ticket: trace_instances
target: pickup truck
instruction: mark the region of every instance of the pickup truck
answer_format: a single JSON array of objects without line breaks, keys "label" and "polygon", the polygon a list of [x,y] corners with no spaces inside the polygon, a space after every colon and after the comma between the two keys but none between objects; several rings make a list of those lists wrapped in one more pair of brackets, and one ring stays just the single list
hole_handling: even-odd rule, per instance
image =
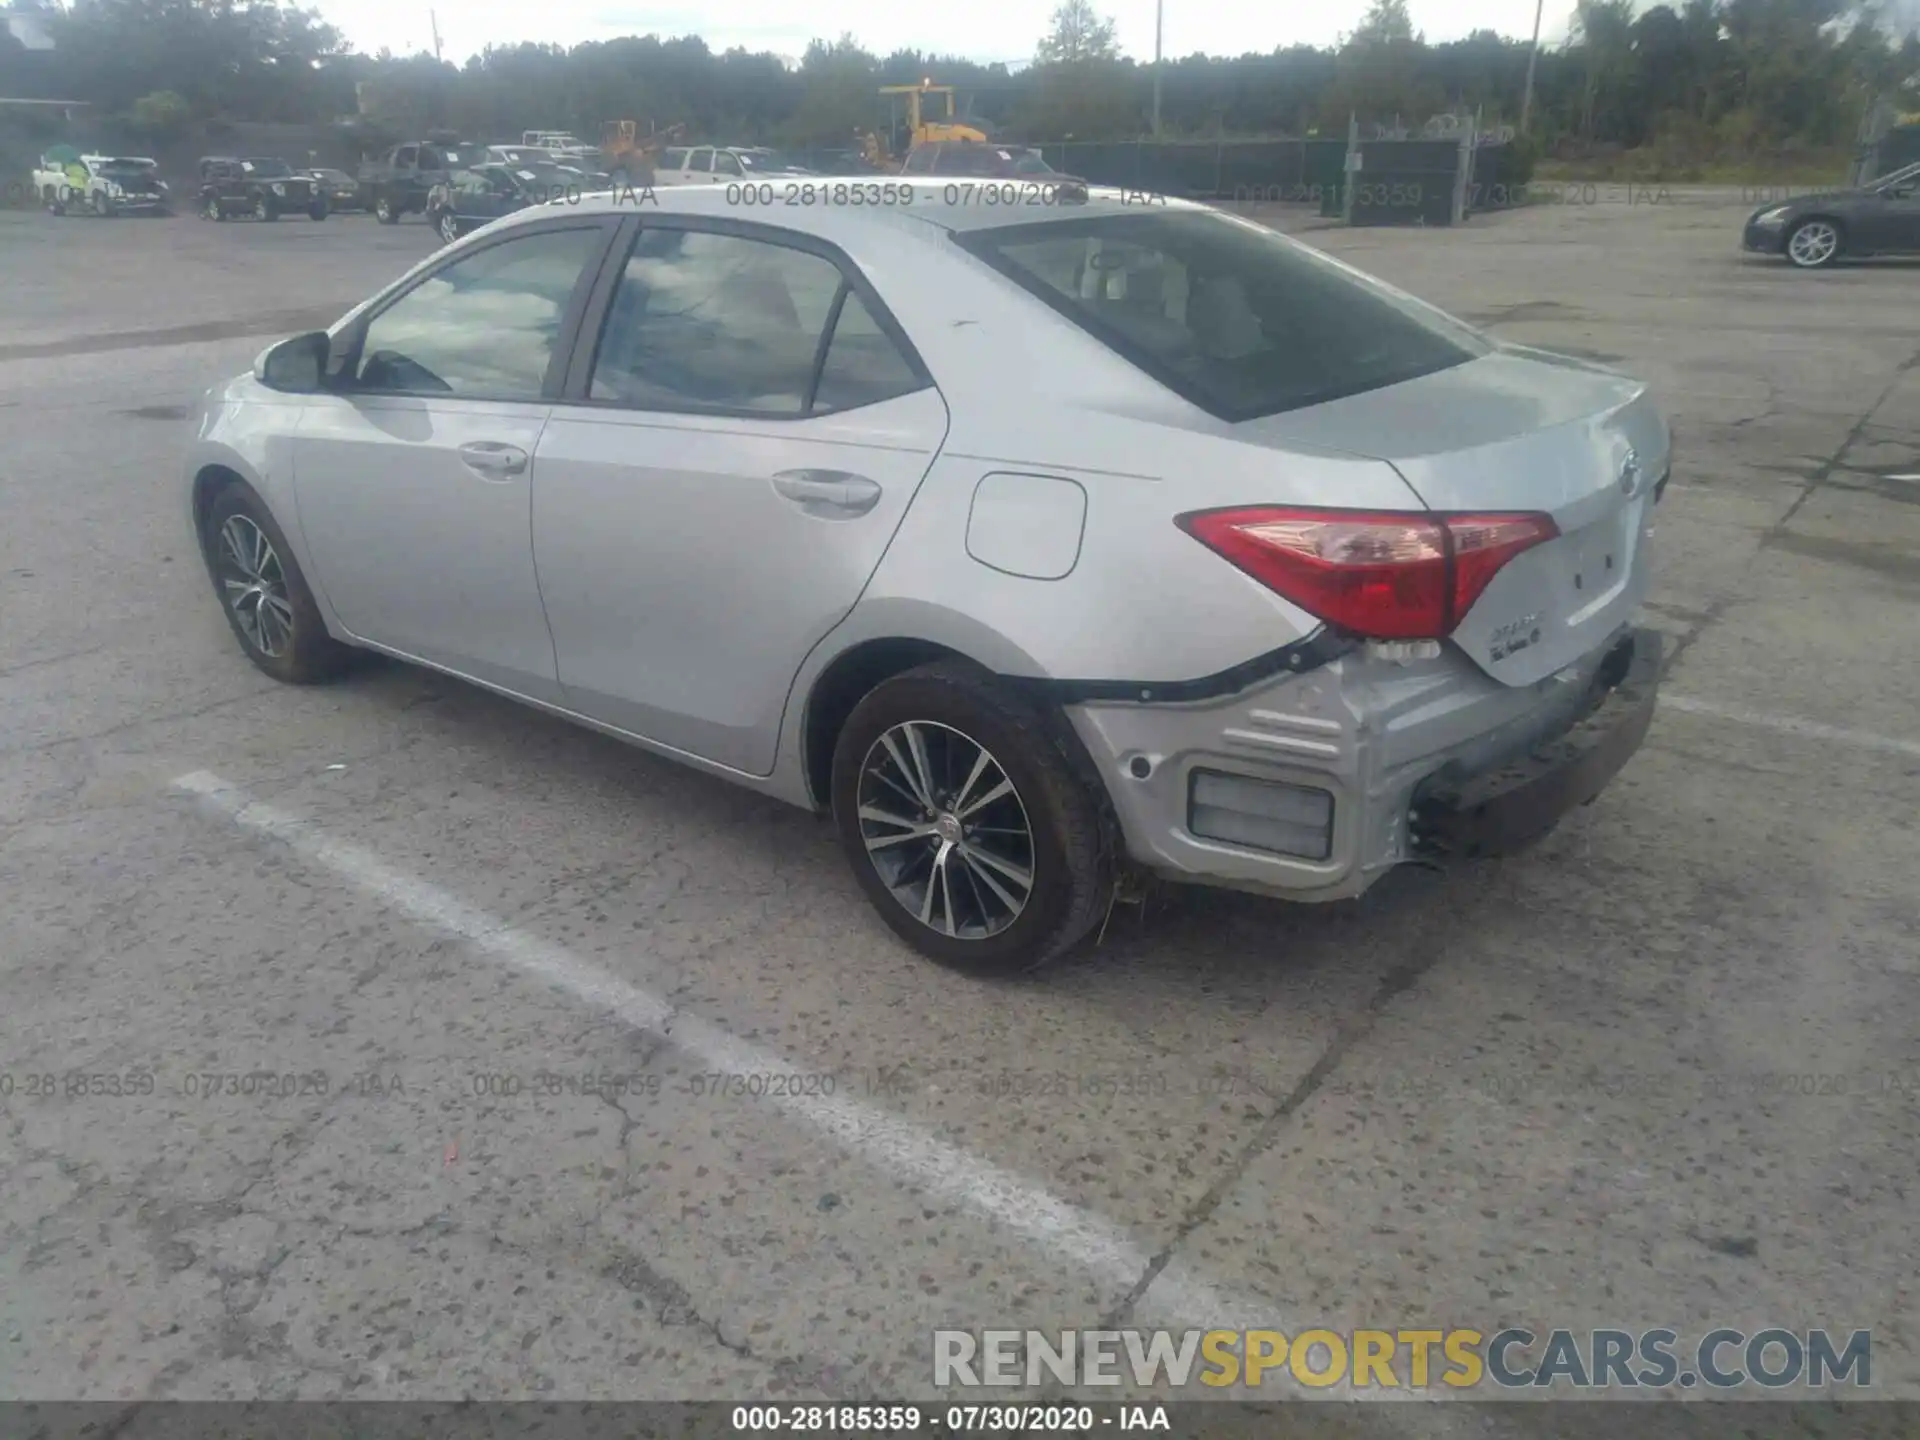
[{"label": "pickup truck", "polygon": [[363,204],[383,224],[397,224],[408,213],[426,213],[430,193],[435,187],[449,183],[452,173],[485,162],[486,147],[463,142],[414,141],[397,145],[384,157],[363,162],[357,176]]},{"label": "pickup truck", "polygon": [[809,176],[812,172],[793,164],[778,152],[760,147],[673,147],[664,151],[654,169],[653,183],[662,186],[673,186],[799,178]]}]

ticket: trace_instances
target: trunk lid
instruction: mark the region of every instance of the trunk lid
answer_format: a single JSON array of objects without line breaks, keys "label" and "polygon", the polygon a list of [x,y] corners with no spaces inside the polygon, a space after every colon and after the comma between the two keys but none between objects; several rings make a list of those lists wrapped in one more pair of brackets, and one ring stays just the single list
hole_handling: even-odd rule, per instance
[{"label": "trunk lid", "polygon": [[1488,674],[1507,685],[1530,685],[1582,659],[1631,618],[1644,595],[1649,570],[1645,542],[1656,482],[1666,474],[1670,436],[1642,383],[1587,361],[1517,346],[1503,346],[1485,356],[1408,382],[1254,422],[1274,438],[1343,450],[1391,463],[1427,508],[1441,512],[1544,512],[1552,517],[1561,534],[1507,562],[1450,638]]}]

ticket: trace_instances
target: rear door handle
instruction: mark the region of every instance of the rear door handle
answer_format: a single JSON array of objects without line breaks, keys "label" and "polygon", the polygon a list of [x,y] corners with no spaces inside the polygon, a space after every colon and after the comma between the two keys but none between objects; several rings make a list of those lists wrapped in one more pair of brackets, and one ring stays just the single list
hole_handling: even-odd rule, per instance
[{"label": "rear door handle", "polygon": [[807,513],[831,517],[849,517],[865,514],[876,505],[883,492],[877,483],[862,476],[833,470],[800,469],[776,473],[772,482],[776,491],[784,497],[799,504]]},{"label": "rear door handle", "polygon": [[500,442],[478,441],[460,446],[458,452],[463,462],[470,468],[490,478],[503,478],[517,476],[525,472],[529,461],[528,453],[520,448]]}]

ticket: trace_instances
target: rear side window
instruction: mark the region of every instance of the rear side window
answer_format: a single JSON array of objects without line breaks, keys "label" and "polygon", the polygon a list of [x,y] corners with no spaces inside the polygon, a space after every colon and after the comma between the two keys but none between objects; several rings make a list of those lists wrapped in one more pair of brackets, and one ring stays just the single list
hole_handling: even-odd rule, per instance
[{"label": "rear side window", "polygon": [[1469,361],[1490,349],[1475,332],[1412,297],[1353,272],[1260,226],[1210,211],[1163,210],[962,232],[956,240],[1161,383],[1216,417],[1235,422],[1304,407],[1402,382]]},{"label": "rear side window", "polygon": [[625,267],[605,322],[587,394],[592,400],[644,409],[755,414],[788,418],[852,408],[920,388],[917,372],[871,315],[834,262],[811,252],[742,235],[694,230],[642,229]]}]

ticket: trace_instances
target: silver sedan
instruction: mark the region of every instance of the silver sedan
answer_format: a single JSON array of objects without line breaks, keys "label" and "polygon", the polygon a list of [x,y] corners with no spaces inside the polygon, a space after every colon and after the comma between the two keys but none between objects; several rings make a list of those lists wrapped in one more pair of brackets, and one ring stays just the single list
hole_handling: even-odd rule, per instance
[{"label": "silver sedan", "polygon": [[192,517],[221,607],[249,659],[285,682],[325,680],[366,649],[439,669],[831,817],[861,884],[887,925],[933,960],[981,974],[1030,970],[1083,940],[1127,883],[1148,875],[1314,901],[1356,896],[1396,864],[1515,851],[1596,796],[1639,746],[1653,714],[1660,650],[1633,622],[1648,576],[1647,539],[1669,466],[1669,431],[1640,383],[1578,360],[1499,344],[1413,298],[1257,225],[1201,206],[1073,187],[867,180],[798,182],[814,203],[753,205],[740,185],[620,193],[509,216],[439,252],[326,331],[287,339],[206,398],[186,470]]}]

